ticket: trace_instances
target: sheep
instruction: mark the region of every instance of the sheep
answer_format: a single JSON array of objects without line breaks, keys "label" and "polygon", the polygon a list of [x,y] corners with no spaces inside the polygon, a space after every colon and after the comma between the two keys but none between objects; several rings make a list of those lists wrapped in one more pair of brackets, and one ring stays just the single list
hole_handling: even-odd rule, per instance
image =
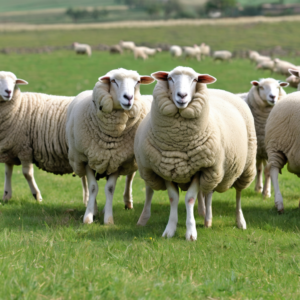
[{"label": "sheep", "polygon": [[[290,84],[286,82],[279,82],[271,77],[257,81],[251,81],[252,86],[245,100],[249,107],[254,118],[255,127],[257,138],[256,168],[257,172],[255,188],[256,192],[262,193],[263,197],[271,197],[271,186],[269,170],[267,163],[268,158],[267,155],[264,142],[265,138],[265,128],[268,117],[271,111],[278,101],[285,97],[287,93],[282,89]],[[265,183],[263,186],[263,176],[262,174],[263,168],[264,167]]]},{"label": "sheep", "polygon": [[[107,182],[105,188],[106,202],[104,210],[104,224],[113,224],[112,203],[117,178],[121,175],[129,175],[128,182],[132,182],[133,175],[137,169],[137,165],[134,157],[133,146],[133,142],[136,130],[142,120],[150,110],[152,96],[141,96],[140,91],[140,84],[150,84],[155,80],[149,76],[141,76],[135,71],[126,70],[122,68],[108,72],[105,76],[100,77],[93,90],[83,92],[74,99],[68,108],[66,129],[67,139],[69,150],[68,155],[70,163],[73,168],[75,173],[80,177],[87,176],[89,192],[89,199],[83,222],[88,224],[93,222],[93,215],[96,209],[96,198],[98,191],[97,178],[107,177]],[[124,198],[125,205],[132,203],[132,199]]]},{"label": "sheep", "polygon": [[280,173],[285,164],[288,163],[287,167],[288,171],[295,174],[299,177],[300,175],[300,159],[299,155],[300,151],[300,140],[299,142],[300,132],[299,122],[300,116],[300,92],[298,91],[286,96],[283,100],[278,102],[272,110],[267,121],[265,133],[265,144],[268,157],[268,166],[270,169],[271,180],[274,187],[275,201],[275,205],[279,213],[284,213],[283,198],[278,183],[278,173]]},{"label": "sheep", "polygon": [[92,51],[90,46],[86,44],[82,44],[75,42],[73,44],[74,49],[77,55],[78,54],[88,54],[86,55],[90,56],[92,55]]},{"label": "sheep", "polygon": [[170,53],[172,57],[180,57],[182,54],[182,48],[180,46],[174,45],[170,47]]},{"label": "sheep", "polygon": [[201,58],[204,59],[205,59],[205,56],[210,56],[211,51],[210,46],[205,44],[206,43],[201,43],[200,48],[201,54]]},{"label": "sheep", "polygon": [[145,47],[135,47],[133,51],[134,55],[134,57],[135,59],[140,58],[142,58],[144,60],[148,59],[148,55],[145,53],[144,48]]},{"label": "sheep", "polygon": [[213,54],[213,59],[214,61],[218,60],[225,61],[230,61],[232,57],[232,53],[230,51],[224,50],[220,50],[222,51],[215,51]]},{"label": "sheep", "polygon": [[257,51],[249,50],[249,57],[250,61],[255,63],[256,61],[256,57],[257,59],[260,55]]},{"label": "sheep", "polygon": [[206,84],[216,82],[215,78],[209,75],[196,73],[193,69],[186,67],[177,67],[170,72],[156,72],[151,75],[158,81],[154,89],[151,111],[141,123],[137,131],[134,144],[134,150],[140,174],[146,185],[146,198],[143,211],[138,221],[138,225],[144,226],[150,217],[151,211],[151,202],[154,190],[168,190],[171,209],[169,221],[162,237],[171,237],[175,234],[177,223],[177,209],[179,197],[178,188],[187,191],[185,199],[187,214],[186,227],[186,240],[193,240],[197,239],[197,234],[193,212],[194,203],[198,192],[206,194],[206,208],[205,225],[209,227],[212,221],[211,206],[212,195],[213,191],[224,192],[232,186],[236,188],[236,207],[237,227],[246,229],[246,225],[241,208],[241,191],[251,183],[255,176],[256,137],[254,123],[249,107],[235,95],[221,90],[207,89]]},{"label": "sheep", "polygon": [[134,51],[135,45],[135,43],[131,41],[124,41],[120,40],[119,45],[121,46],[123,50],[127,50]]},{"label": "sheep", "polygon": [[255,57],[255,60],[254,60],[256,64],[260,64],[268,61],[272,61],[272,58],[268,56],[263,56],[259,55],[261,56]]},{"label": "sheep", "polygon": [[[33,162],[41,169],[51,173],[63,175],[74,172],[69,164],[67,146],[65,136],[66,111],[69,104],[75,97],[55,96],[37,93],[22,93],[18,86],[28,84],[28,82],[22,79],[17,79],[16,75],[10,72],[0,71],[0,162],[5,164],[5,180],[3,200],[8,201],[12,196],[11,179],[14,165],[22,165],[22,172],[28,183],[32,194],[37,201],[42,201],[42,196],[34,178]],[[85,188],[85,178],[82,178],[83,192],[83,202],[86,203],[88,196],[88,192]]]},{"label": "sheep", "polygon": [[263,60],[261,61],[257,64],[256,69],[269,70],[270,70],[272,74],[273,73],[275,65],[274,61],[270,60]]},{"label": "sheep", "polygon": [[201,51],[199,46],[195,45],[192,47],[183,47],[183,55],[185,59],[188,58],[196,58],[199,62],[201,59]]},{"label": "sheep", "polygon": [[300,67],[297,67],[297,69],[289,69],[289,73],[292,75],[285,79],[290,85],[292,87],[297,88],[298,91],[300,91],[300,70],[299,72]]},{"label": "sheep", "polygon": [[145,54],[149,56],[154,56],[157,52],[161,52],[163,50],[160,48],[153,48],[155,49],[146,47],[141,47],[139,48],[143,48]]},{"label": "sheep", "polygon": [[289,74],[290,76],[289,69],[297,69],[297,67],[289,62],[280,60],[281,59],[275,58],[277,59],[274,59],[275,66],[274,71],[275,72],[282,75],[289,76]]},{"label": "sheep", "polygon": [[115,45],[111,46],[109,51],[110,51],[111,54],[122,54],[123,52],[122,47],[121,49],[120,45]]}]

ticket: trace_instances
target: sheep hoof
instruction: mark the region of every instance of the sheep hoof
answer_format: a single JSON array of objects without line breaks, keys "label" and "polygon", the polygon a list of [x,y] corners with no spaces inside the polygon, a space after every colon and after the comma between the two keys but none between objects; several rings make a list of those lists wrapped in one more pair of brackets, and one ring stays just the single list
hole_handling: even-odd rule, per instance
[{"label": "sheep hoof", "polygon": [[261,187],[256,187],[255,190],[255,192],[260,193],[264,192],[263,191],[263,188]]},{"label": "sheep hoof", "polygon": [[271,197],[271,193],[269,192],[261,194],[263,195],[263,199],[270,198]]},{"label": "sheep hoof", "polygon": [[186,234],[186,240],[189,241],[196,241],[197,239],[197,232],[196,227],[192,227],[194,228],[187,229]]},{"label": "sheep hoof", "polygon": [[278,210],[278,214],[284,214],[284,208],[280,209],[282,210]]},{"label": "sheep hoof", "polygon": [[85,224],[89,224],[93,223],[93,214],[91,213],[87,213],[84,215],[83,222]]},{"label": "sheep hoof", "polygon": [[132,202],[129,202],[125,203],[125,210],[133,209],[133,203]]},{"label": "sheep hoof", "polygon": [[12,195],[7,192],[9,191],[5,191],[3,196],[3,200],[4,202],[8,202],[8,200],[10,200],[12,196]]},{"label": "sheep hoof", "polygon": [[107,225],[114,225],[114,223],[113,216],[109,216],[107,219],[105,217],[104,224]]},{"label": "sheep hoof", "polygon": [[163,234],[162,233],[162,237],[165,237],[170,238],[174,236],[176,231],[176,225],[172,224],[168,224]]},{"label": "sheep hoof", "polygon": [[240,229],[246,230],[247,229],[246,222],[243,216],[242,216],[238,218],[237,219],[237,227]]},{"label": "sheep hoof", "polygon": [[211,228],[212,226],[212,220],[205,220],[205,222],[204,226],[207,228]]}]

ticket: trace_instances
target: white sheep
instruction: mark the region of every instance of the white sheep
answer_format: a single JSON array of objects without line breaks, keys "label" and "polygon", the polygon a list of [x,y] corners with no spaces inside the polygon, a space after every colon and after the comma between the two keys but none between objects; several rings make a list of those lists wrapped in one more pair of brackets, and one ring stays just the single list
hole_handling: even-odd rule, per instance
[{"label": "white sheep", "polygon": [[292,87],[297,88],[298,91],[300,91],[300,68],[298,65],[297,69],[289,69],[289,73],[292,75],[285,79],[290,85]]},{"label": "white sheep", "polygon": [[274,61],[270,60],[263,60],[261,61],[257,64],[256,69],[266,70],[270,70],[271,72],[272,73],[273,73],[275,65]]},{"label": "white sheep", "polygon": [[[98,191],[98,187],[95,175],[96,171],[98,178],[107,177],[107,182],[105,188],[106,202],[104,210],[104,224],[113,224],[112,201],[117,179],[121,175],[129,175],[129,181],[132,181],[133,175],[137,169],[137,165],[134,157],[133,144],[136,130],[142,120],[146,115],[150,109],[152,96],[141,96],[140,91],[140,84],[148,84],[154,81],[152,77],[146,76],[141,76],[136,72],[123,69],[118,69],[111,71],[104,76],[100,77],[93,90],[83,92],[74,99],[68,108],[66,132],[69,150],[69,159],[75,173],[81,177],[87,175],[89,191],[89,199],[87,208],[83,219],[84,223],[92,223],[96,208],[96,198]],[[125,205],[133,200],[124,198]]]},{"label": "white sheep", "polygon": [[123,50],[127,50],[134,51],[135,45],[135,43],[131,41],[122,41],[122,39],[119,43],[119,44],[122,48]]},{"label": "white sheep", "polygon": [[[65,134],[66,112],[68,105],[75,97],[55,96],[37,93],[22,93],[18,86],[28,84],[24,79],[17,79],[14,73],[1,71],[0,77],[0,162],[5,163],[5,182],[3,200],[6,201],[12,197],[11,179],[14,165],[22,165],[22,171],[29,185],[32,194],[37,201],[42,201],[42,196],[34,178],[33,162],[41,169],[51,173],[63,175],[73,172],[68,159],[68,152]],[[88,192],[86,189],[85,178],[82,178],[83,192],[83,200],[86,204],[88,197]]]},{"label": "white sheep", "polygon": [[86,55],[90,56],[92,55],[92,51],[90,46],[86,44],[82,44],[75,42],[73,44],[74,49],[77,55],[78,54],[88,54]]},{"label": "white sheep", "polygon": [[[257,143],[256,166],[257,174],[256,178],[255,191],[263,194],[264,197],[271,197],[271,183],[269,169],[267,165],[267,161],[268,159],[265,147],[265,128],[268,116],[276,103],[286,96],[286,92],[282,89],[290,84],[284,82],[280,82],[272,78],[267,78],[256,81],[251,81],[252,86],[245,100],[249,107],[254,118],[255,127],[257,138]],[[263,186],[263,177],[262,173],[264,167],[265,183]]]},{"label": "white sheep", "polygon": [[262,55],[255,57],[254,61],[255,61],[256,64],[260,64],[268,61],[272,61],[272,58],[268,56],[260,56]]},{"label": "white sheep", "polygon": [[151,56],[153,56],[157,53],[162,51],[162,49],[160,48],[154,48],[144,47],[140,47],[144,49],[144,53],[146,53],[146,55]]},{"label": "white sheep", "polygon": [[287,162],[287,171],[295,174],[300,178],[300,128],[299,124],[300,116],[300,91],[288,94],[283,100],[278,102],[272,110],[267,121],[265,135],[265,142],[272,183],[274,187],[275,205],[279,213],[284,212],[283,199],[282,194],[281,194],[278,182],[278,175]]},{"label": "white sheep", "polygon": [[200,48],[201,54],[201,58],[204,59],[205,59],[205,56],[210,56],[211,51],[210,46],[205,44],[206,43],[201,43]]},{"label": "white sheep", "polygon": [[182,54],[182,48],[180,46],[174,45],[170,47],[170,53],[172,57],[180,57]]},{"label": "white sheep", "polygon": [[224,50],[220,50],[222,51],[215,51],[213,54],[213,59],[214,61],[218,60],[225,61],[230,61],[232,57],[232,53],[230,51]]},{"label": "white sheep", "polygon": [[145,49],[144,48],[146,47],[135,47],[133,51],[134,55],[135,60],[136,59],[141,58],[144,60],[148,59],[148,55],[145,53]]},{"label": "white sheep", "polygon": [[178,67],[170,72],[156,72],[151,75],[158,80],[154,90],[151,112],[141,123],[137,131],[134,146],[134,150],[140,173],[146,184],[146,199],[143,211],[137,225],[145,225],[150,217],[151,213],[151,202],[154,190],[168,190],[171,209],[169,221],[162,236],[171,237],[175,234],[178,218],[177,209],[179,198],[178,188],[187,191],[185,198],[187,215],[186,224],[186,240],[193,240],[197,239],[197,234],[193,212],[194,204],[199,190],[206,195],[206,226],[211,226],[212,221],[211,204],[213,191],[224,192],[232,186],[236,188],[236,210],[237,226],[246,230],[246,226],[241,207],[241,191],[251,183],[255,176],[256,137],[253,118],[247,105],[236,96],[230,93],[220,90],[207,89],[206,84],[215,82],[215,78],[209,75],[196,73],[193,69],[186,67]]},{"label": "white sheep", "polygon": [[199,46],[195,45],[192,47],[183,47],[183,55],[185,59],[188,58],[196,58],[199,62],[201,59],[201,50]]},{"label": "white sheep", "polygon": [[286,61],[281,60],[277,58],[273,60],[275,64],[274,71],[275,72],[282,75],[288,76],[290,75],[289,70],[290,69],[297,69],[297,67],[291,63]]},{"label": "white sheep", "polygon": [[249,57],[250,61],[255,63],[256,61],[256,57],[257,59],[260,55],[257,51],[249,50]]}]

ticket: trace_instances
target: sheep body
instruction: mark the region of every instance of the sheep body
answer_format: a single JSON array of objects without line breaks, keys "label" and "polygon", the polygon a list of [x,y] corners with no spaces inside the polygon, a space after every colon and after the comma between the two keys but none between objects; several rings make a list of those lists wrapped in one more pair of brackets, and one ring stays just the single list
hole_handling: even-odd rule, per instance
[{"label": "sheep body", "polygon": [[232,53],[230,51],[224,50],[220,50],[222,51],[215,51],[213,54],[213,59],[216,60],[227,61],[231,60],[232,56]]},{"label": "sheep body", "polygon": [[123,49],[127,50],[134,51],[135,45],[135,43],[131,41],[122,41],[122,39],[119,43],[119,44],[122,48]]},{"label": "sheep body", "polygon": [[210,56],[210,52],[211,52],[210,46],[205,44],[206,43],[202,43],[200,46],[200,48],[202,59],[206,58],[204,57],[206,56]]},{"label": "sheep body", "polygon": [[274,107],[270,114],[266,124],[265,139],[266,151],[267,151],[271,177],[274,188],[275,200],[275,204],[279,212],[284,211],[283,200],[278,183],[278,174],[282,169],[286,163],[289,163],[287,167],[288,171],[295,174],[300,178],[300,159],[299,155],[300,153],[300,128],[299,124],[300,116],[300,92],[295,92],[288,95]]},{"label": "sheep body", "polygon": [[180,46],[174,45],[170,47],[170,54],[174,57],[180,57],[182,54],[182,48]]},{"label": "sheep body", "polygon": [[92,55],[92,51],[90,45],[85,44],[81,44],[76,42],[74,44],[73,42],[74,49],[77,54],[88,54],[86,55],[90,56]]},{"label": "sheep body", "polygon": [[183,47],[183,55],[185,59],[188,58],[196,58],[199,62],[201,59],[201,52],[200,47],[199,47],[196,45],[193,46],[195,47]]},{"label": "sheep body", "polygon": [[274,60],[275,65],[274,70],[274,72],[278,73],[282,75],[288,76],[290,75],[289,70],[290,69],[296,69],[297,67],[291,63],[286,61],[283,61],[277,58],[275,59]]},{"label": "sheep body", "polygon": [[270,60],[262,60],[259,62],[258,63],[256,67],[258,69],[266,70],[270,70],[271,72],[272,73],[273,73],[275,65],[274,61]]},{"label": "sheep body", "polygon": [[144,48],[146,47],[135,47],[133,51],[134,55],[134,57],[135,59],[140,58],[142,58],[144,60],[148,59],[148,55],[145,53],[145,49]]}]

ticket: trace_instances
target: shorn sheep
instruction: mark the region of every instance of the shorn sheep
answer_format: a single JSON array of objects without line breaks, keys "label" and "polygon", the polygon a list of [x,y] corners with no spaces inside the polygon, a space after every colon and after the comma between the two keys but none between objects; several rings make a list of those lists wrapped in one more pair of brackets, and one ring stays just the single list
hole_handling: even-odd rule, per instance
[{"label": "shorn sheep", "polygon": [[213,83],[216,79],[209,75],[196,73],[193,69],[186,67],[178,67],[170,72],[156,72],[151,75],[158,80],[154,90],[151,111],[139,126],[135,139],[134,150],[140,173],[146,184],[146,199],[143,211],[137,225],[145,225],[150,217],[151,213],[151,202],[154,190],[168,190],[171,208],[169,221],[163,235],[165,237],[171,237],[175,234],[178,218],[177,212],[179,197],[178,187],[186,191],[185,201],[187,214],[186,225],[186,240],[197,240],[196,226],[193,211],[195,201],[198,193],[206,195],[206,211],[205,222],[206,226],[211,226],[212,220],[211,204],[213,191],[224,192],[232,186],[236,188],[236,218],[238,227],[246,230],[246,224],[241,207],[241,191],[251,183],[255,176],[256,137],[253,118],[248,106],[236,96],[228,92],[220,90],[207,89],[206,84]]},{"label": "shorn sheep", "polygon": [[144,60],[148,59],[148,55],[145,53],[144,48],[146,47],[135,47],[133,51],[134,55],[135,60],[136,59],[141,58]]},{"label": "shorn sheep", "polygon": [[297,88],[298,91],[300,91],[300,68],[298,67],[299,69],[289,69],[289,73],[291,74],[287,79],[286,77],[286,81],[290,84],[291,87]]},{"label": "shorn sheep", "polygon": [[83,92],[74,99],[68,108],[67,121],[67,136],[69,151],[69,159],[75,173],[81,177],[87,175],[89,191],[89,199],[86,211],[83,219],[84,223],[93,223],[93,216],[97,212],[96,199],[98,188],[96,178],[107,177],[107,182],[105,188],[106,202],[104,210],[104,224],[113,224],[112,202],[117,179],[121,175],[128,175],[127,180],[128,189],[125,190],[124,197],[125,206],[132,209],[131,185],[134,174],[137,169],[137,165],[134,157],[133,144],[135,133],[140,123],[149,111],[152,99],[152,96],[141,96],[140,91],[140,84],[150,84],[155,80],[151,77],[147,76],[141,76],[136,72],[123,69],[118,69],[111,71],[104,76],[100,77],[93,90]]},{"label": "shorn sheep", "polygon": [[[245,100],[249,107],[254,118],[256,134],[257,136],[257,145],[256,164],[257,174],[256,178],[255,191],[263,194],[264,197],[271,197],[271,183],[269,171],[267,164],[268,159],[265,147],[265,128],[268,116],[276,103],[287,95],[286,94],[282,87],[287,87],[289,84],[285,82],[280,82],[272,78],[267,78],[256,81],[251,81],[252,86]],[[263,186],[263,177],[262,173],[264,167],[265,183]]]},{"label": "shorn sheep", "polygon": [[204,59],[205,59],[205,56],[210,56],[211,51],[210,46],[205,44],[206,43],[201,43],[200,48],[201,54],[201,58]]},{"label": "shorn sheep", "polygon": [[213,60],[216,61],[218,60],[223,61],[230,61],[232,57],[232,53],[230,51],[224,50],[220,50],[222,51],[215,51],[213,54]]},{"label": "shorn sheep", "polygon": [[176,57],[177,58],[181,56],[182,54],[182,48],[180,46],[174,45],[170,47],[170,53],[172,57]]},{"label": "shorn sheep", "polygon": [[183,55],[185,59],[190,58],[194,58],[198,60],[196,61],[200,61],[201,59],[201,51],[199,46],[195,45],[192,47],[183,47]]},{"label": "shorn sheep", "polygon": [[86,44],[82,44],[75,42],[73,44],[74,49],[76,54],[88,54],[86,55],[90,56],[92,55],[92,51],[90,46]]},{"label": "shorn sheep", "polygon": [[135,43],[131,41],[122,41],[122,39],[119,43],[119,44],[122,48],[124,50],[134,51],[135,45]]},{"label": "shorn sheep", "polygon": [[[22,93],[17,85],[29,84],[25,80],[17,78],[14,73],[1,71],[0,77],[0,162],[5,164],[5,183],[3,199],[5,201],[9,200],[12,196],[11,179],[14,165],[22,165],[22,171],[29,185],[32,194],[37,201],[42,201],[42,196],[34,178],[33,162],[41,169],[51,173],[63,175],[73,172],[72,168],[69,163],[65,131],[67,106],[75,97],[55,96],[37,93]],[[82,177],[83,191],[83,200],[85,204],[88,198],[88,194],[86,182],[86,178]]]},{"label": "shorn sheep", "polygon": [[289,172],[293,173],[300,177],[300,128],[299,124],[300,116],[300,91],[288,95],[273,108],[267,121],[265,136],[265,142],[272,183],[274,187],[275,201],[275,205],[279,213],[284,212],[283,199],[282,194],[281,194],[278,182],[278,175],[286,163],[288,164],[287,168]]}]

